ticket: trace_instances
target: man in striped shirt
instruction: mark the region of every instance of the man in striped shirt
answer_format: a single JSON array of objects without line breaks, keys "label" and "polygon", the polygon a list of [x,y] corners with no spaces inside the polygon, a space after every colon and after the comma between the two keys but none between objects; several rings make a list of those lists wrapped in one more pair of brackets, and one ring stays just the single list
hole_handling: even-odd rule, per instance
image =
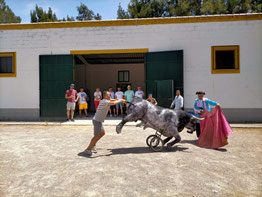
[{"label": "man in striped shirt", "polygon": [[103,100],[101,100],[97,108],[97,110],[93,119],[94,131],[94,136],[91,140],[89,145],[85,151],[82,153],[89,156],[93,155],[92,154],[92,150],[95,146],[98,141],[105,135],[105,131],[103,125],[103,123],[108,113],[110,106],[116,105],[119,103],[125,103],[125,101],[124,99],[120,99],[116,100],[112,99],[110,100],[111,95],[110,92],[106,91],[104,91],[103,94]]}]

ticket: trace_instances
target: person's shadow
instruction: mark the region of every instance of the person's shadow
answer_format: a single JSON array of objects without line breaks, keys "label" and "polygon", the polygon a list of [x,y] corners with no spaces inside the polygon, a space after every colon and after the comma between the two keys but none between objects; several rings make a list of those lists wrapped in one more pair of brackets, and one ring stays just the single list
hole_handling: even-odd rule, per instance
[{"label": "person's shadow", "polygon": [[[94,153],[91,157],[87,155],[82,152],[78,153],[78,156],[80,156],[88,158],[94,158],[108,156],[116,155],[131,154],[137,154],[160,153],[158,152],[153,151],[148,147],[130,147],[128,148],[122,148],[108,149],[111,153],[104,155],[95,156],[97,155],[95,154]],[[162,151],[159,152],[166,152],[173,153],[178,151],[187,152],[191,152],[189,151],[185,151],[189,148],[184,147],[180,147],[179,145],[172,147],[172,149],[170,150],[165,147],[164,147]]]}]

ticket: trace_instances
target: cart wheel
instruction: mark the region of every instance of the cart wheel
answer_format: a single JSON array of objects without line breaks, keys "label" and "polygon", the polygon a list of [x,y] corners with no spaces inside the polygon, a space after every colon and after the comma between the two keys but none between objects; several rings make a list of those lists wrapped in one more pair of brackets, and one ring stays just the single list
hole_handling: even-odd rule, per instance
[{"label": "cart wheel", "polygon": [[160,137],[156,136],[155,136],[151,139],[150,143],[150,147],[153,151],[157,152],[162,151],[163,147],[164,144],[162,139]]},{"label": "cart wheel", "polygon": [[149,148],[150,146],[150,142],[152,138],[156,136],[157,135],[149,135],[146,140],[146,143]]}]

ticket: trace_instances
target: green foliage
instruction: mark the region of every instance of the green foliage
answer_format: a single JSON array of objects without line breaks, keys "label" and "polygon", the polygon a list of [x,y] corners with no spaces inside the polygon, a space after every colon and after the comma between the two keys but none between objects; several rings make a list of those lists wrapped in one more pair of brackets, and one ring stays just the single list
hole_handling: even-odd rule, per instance
[{"label": "green foliage", "polygon": [[128,13],[127,15],[131,17],[129,18],[142,18],[157,17],[161,17],[166,15],[166,0],[131,0],[129,4],[128,5]]},{"label": "green foliage", "polygon": [[117,19],[134,18],[148,18],[153,17],[176,16],[184,16],[205,15],[224,14],[258,12],[262,12],[262,0],[130,0],[126,12],[119,3],[117,14]]},{"label": "green foliage", "polygon": [[101,14],[100,16],[97,12],[96,16],[93,11],[88,8],[85,4],[81,3],[80,6],[77,6],[78,14],[79,15],[75,18],[79,21],[88,20],[100,20],[102,19]]},{"label": "green foliage", "polygon": [[128,12],[124,10],[121,6],[121,3],[119,3],[117,13],[117,19],[126,19],[130,18]]},{"label": "green foliage", "polygon": [[252,0],[251,3],[251,8],[252,12],[258,13],[256,12],[262,12],[262,0]]},{"label": "green foliage", "polygon": [[35,9],[30,11],[31,21],[31,23],[42,22],[46,22],[63,21],[73,21],[75,20],[74,17],[71,17],[67,16],[67,18],[59,19],[57,17],[55,13],[54,14],[52,10],[49,6],[48,12],[44,11],[42,7],[39,7],[36,3]]},{"label": "green foliage", "polygon": [[0,23],[19,23],[21,22],[21,18],[19,16],[15,16],[15,15],[11,9],[10,9],[8,5],[6,5],[5,0],[0,0]]},{"label": "green foliage", "polygon": [[73,16],[69,17],[67,14],[67,18],[66,21],[75,21],[74,17]]},{"label": "green foliage", "polygon": [[226,4],[227,6],[227,12],[230,13],[246,13],[250,11],[251,11],[251,0],[228,0]]},{"label": "green foliage", "polygon": [[204,0],[202,6],[201,10],[202,14],[208,15],[221,14],[225,14],[227,12],[226,7],[225,1],[223,0]]}]

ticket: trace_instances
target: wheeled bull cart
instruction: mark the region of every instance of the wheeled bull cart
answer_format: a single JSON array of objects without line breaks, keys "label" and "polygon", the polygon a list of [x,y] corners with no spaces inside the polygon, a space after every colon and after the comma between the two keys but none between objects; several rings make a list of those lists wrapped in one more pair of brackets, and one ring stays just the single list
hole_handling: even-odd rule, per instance
[{"label": "wheeled bull cart", "polygon": [[162,134],[160,132],[156,131],[156,133],[152,135],[149,135],[146,140],[146,144],[150,147],[150,149],[156,152],[158,152],[162,151],[165,143],[164,142],[161,138]]}]

